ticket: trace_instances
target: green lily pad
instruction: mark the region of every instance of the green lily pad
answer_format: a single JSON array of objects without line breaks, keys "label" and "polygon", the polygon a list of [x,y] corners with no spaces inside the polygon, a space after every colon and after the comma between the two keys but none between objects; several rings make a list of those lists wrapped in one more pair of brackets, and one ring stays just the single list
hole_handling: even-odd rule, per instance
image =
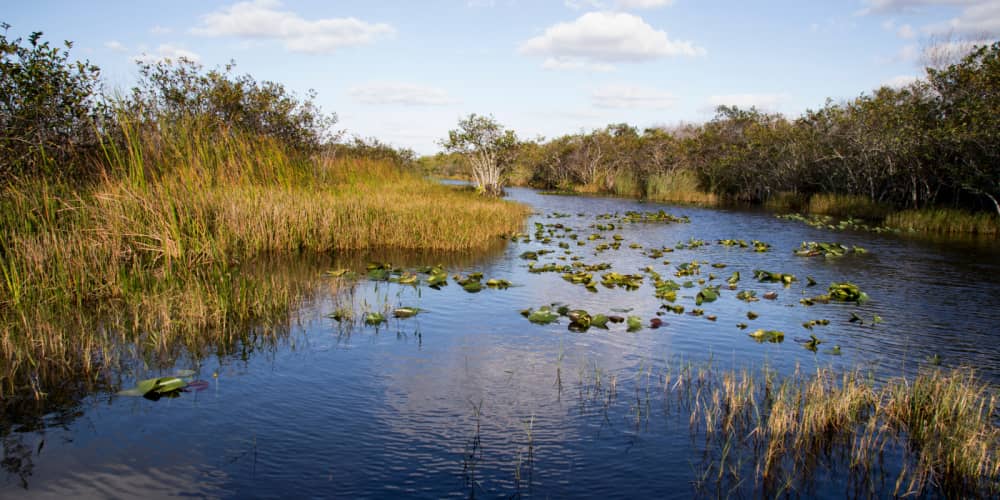
[{"label": "green lily pad", "polygon": [[628,316],[627,321],[627,331],[634,332],[638,331],[642,329],[642,319],[638,316]]},{"label": "green lily pad", "polygon": [[364,320],[365,324],[372,326],[376,326],[388,320],[383,314],[379,312],[370,312],[364,315]]},{"label": "green lily pad", "polygon": [[764,342],[779,343],[784,341],[784,333],[776,330],[770,330],[758,329],[748,335],[758,342]]},{"label": "green lily pad", "polygon": [[705,302],[712,302],[718,299],[719,296],[718,292],[718,288],[714,287],[706,287],[701,290],[696,296],[696,305],[700,305]]},{"label": "green lily pad", "polygon": [[393,310],[393,315],[397,318],[409,318],[415,316],[423,310],[415,307],[400,307]]}]

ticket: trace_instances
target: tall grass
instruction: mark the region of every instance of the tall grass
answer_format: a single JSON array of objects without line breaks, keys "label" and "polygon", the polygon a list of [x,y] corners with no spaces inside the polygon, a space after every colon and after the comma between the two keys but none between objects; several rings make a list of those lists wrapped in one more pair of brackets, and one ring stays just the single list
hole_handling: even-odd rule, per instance
[{"label": "tall grass", "polygon": [[951,209],[925,209],[923,210],[908,210],[892,214],[887,217],[885,222],[887,226],[907,231],[949,234],[965,233],[987,236],[995,236],[1000,235],[1000,220],[995,214],[982,212],[974,213]]},{"label": "tall grass", "polygon": [[106,143],[103,181],[83,187],[37,180],[7,185],[0,196],[0,392],[23,389],[45,392],[41,374],[95,374],[112,362],[118,341],[137,342],[171,353],[175,342],[195,345],[197,334],[215,341],[238,330],[229,327],[285,317],[307,291],[309,281],[283,279],[278,272],[251,273],[248,269],[277,256],[325,255],[336,252],[388,248],[456,252],[487,249],[504,235],[520,229],[528,209],[517,204],[482,198],[425,180],[380,161],[309,157],[289,150],[272,139],[202,126],[196,121],[163,122],[154,127],[133,125],[123,116],[122,139]]},{"label": "tall grass", "polygon": [[701,190],[697,177],[693,172],[682,170],[671,173],[653,175],[648,179],[645,196],[648,200],[664,202],[713,206],[720,204],[721,200],[716,194]]},{"label": "tall grass", "polygon": [[934,490],[949,496],[994,496],[1000,493],[1000,429],[996,424],[997,398],[992,389],[969,370],[923,372],[913,379],[895,378],[881,384],[854,371],[837,375],[830,369],[817,369],[812,375],[798,371],[784,378],[765,368],[763,374],[699,371],[696,393],[688,389],[684,397],[690,399],[692,430],[705,436],[709,459],[705,463],[704,483],[715,472],[720,490],[726,482],[746,485],[751,475],[754,487],[776,494],[808,491],[811,482],[822,476],[825,468],[844,467],[858,495],[886,494],[884,478],[875,477],[876,471],[893,471],[891,491],[894,496],[922,495]]},{"label": "tall grass", "polygon": [[891,211],[891,207],[876,202],[865,196],[824,193],[811,195],[806,209],[809,213],[844,217],[862,218],[872,220],[879,220],[883,218]]}]

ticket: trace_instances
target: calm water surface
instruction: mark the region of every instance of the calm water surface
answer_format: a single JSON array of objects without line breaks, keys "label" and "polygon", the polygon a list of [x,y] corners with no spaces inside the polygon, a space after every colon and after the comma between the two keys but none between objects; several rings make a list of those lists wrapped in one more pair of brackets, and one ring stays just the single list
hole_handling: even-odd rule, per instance
[{"label": "calm water surface", "polygon": [[[936,355],[944,366],[975,366],[994,384],[1000,382],[1000,255],[993,242],[938,243],[870,233],[830,232],[775,218],[772,214],[647,204],[612,198],[541,196],[530,190],[512,189],[510,197],[530,204],[536,211],[524,231],[534,233],[534,223],[562,224],[577,231],[584,242],[596,223],[616,222],[617,228],[582,246],[558,236],[551,243],[512,243],[482,257],[427,262],[394,255],[394,264],[443,264],[454,274],[481,271],[487,278],[509,279],[516,287],[468,294],[453,282],[441,291],[362,281],[340,296],[324,296],[296,313],[290,333],[277,346],[261,347],[248,354],[178,363],[177,369],[194,368],[211,386],[205,391],[153,401],[99,392],[52,409],[40,419],[28,415],[0,415],[6,478],[0,483],[0,497],[558,497],[656,496],[690,498],[697,477],[700,444],[690,439],[686,414],[662,396],[664,375],[686,361],[723,368],[769,366],[787,374],[797,367],[865,368],[879,378],[914,373]],[[724,286],[720,300],[700,306],[717,320],[665,312],[662,327],[628,334],[622,324],[608,330],[567,331],[567,320],[545,326],[531,324],[517,312],[556,302],[593,313],[627,309],[648,324],[662,305],[648,276],[639,291],[599,288],[597,294],[566,282],[558,273],[527,273],[527,262],[518,257],[525,250],[551,249],[539,262],[568,263],[558,242],[570,242],[569,250],[587,263],[611,262],[613,272],[640,273],[650,265],[665,277],[674,278],[675,265],[693,260],[727,264],[725,270],[703,265],[701,277],[722,284],[733,271],[741,272],[740,289],[778,292],[778,299],[745,304]],[[413,305],[427,311],[380,327],[345,326],[326,316],[349,304],[358,310]],[[830,282],[853,281],[872,297],[861,307],[854,304],[801,305],[798,299],[823,293]],[[802,241],[836,241],[861,246],[871,253],[837,259],[803,258],[791,255]],[[616,221],[596,221],[597,214],[661,210],[690,217],[691,224],[617,224]],[[787,288],[752,279],[754,268],[790,273],[802,280]],[[825,342],[817,354],[796,343],[811,334],[799,325],[811,319],[830,319],[812,332]],[[653,260],[644,251],[698,239],[710,242],[703,248],[678,250]],[[759,327],[787,333],[783,344],[757,344],[746,333]],[[771,252],[725,247],[717,239],[759,239],[772,245]],[[848,485],[836,476],[808,494],[842,498]],[[333,265],[360,268],[386,256],[356,256]],[[698,288],[681,289],[676,302],[691,311]],[[612,233],[624,236],[621,248],[594,254],[598,243],[611,242]],[[868,323],[877,314],[883,321],[876,326],[848,322],[853,311]],[[840,345],[841,356],[823,353],[828,346]],[[759,319],[748,321],[746,312],[759,312]],[[806,288],[807,274],[820,284]],[[161,373],[142,373],[125,383]]]}]

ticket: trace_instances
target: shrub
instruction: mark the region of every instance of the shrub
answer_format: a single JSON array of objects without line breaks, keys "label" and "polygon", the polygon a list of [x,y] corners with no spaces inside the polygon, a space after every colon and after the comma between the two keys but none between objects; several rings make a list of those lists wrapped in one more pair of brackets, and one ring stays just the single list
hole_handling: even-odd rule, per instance
[{"label": "shrub", "polygon": [[73,43],[66,41],[60,46],[42,40],[43,32],[33,32],[25,42],[22,38],[9,39],[7,35],[10,25],[2,22],[0,36],[0,129],[4,130],[0,138],[0,182],[15,178],[49,176],[77,178],[91,174],[93,162],[73,160],[96,150],[97,139],[94,125],[99,109],[99,69],[86,61],[72,61],[68,55]]}]

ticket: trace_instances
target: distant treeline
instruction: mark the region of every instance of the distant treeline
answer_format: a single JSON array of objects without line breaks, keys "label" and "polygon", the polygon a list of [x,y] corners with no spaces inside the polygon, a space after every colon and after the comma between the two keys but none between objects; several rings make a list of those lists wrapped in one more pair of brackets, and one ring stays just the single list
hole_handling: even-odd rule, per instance
[{"label": "distant treeline", "polygon": [[[594,131],[523,143],[511,168],[510,182],[547,189],[610,193],[674,201],[794,204],[817,194],[862,198],[887,209],[923,209],[929,207],[953,207],[1000,212],[1000,43],[979,47],[950,66],[926,70],[926,77],[902,88],[884,87],[847,102],[829,102],[794,119],[752,108],[718,107],[715,118],[706,123],[642,130],[621,123]],[[455,156],[440,155],[423,161],[452,175],[458,165]]]}]

